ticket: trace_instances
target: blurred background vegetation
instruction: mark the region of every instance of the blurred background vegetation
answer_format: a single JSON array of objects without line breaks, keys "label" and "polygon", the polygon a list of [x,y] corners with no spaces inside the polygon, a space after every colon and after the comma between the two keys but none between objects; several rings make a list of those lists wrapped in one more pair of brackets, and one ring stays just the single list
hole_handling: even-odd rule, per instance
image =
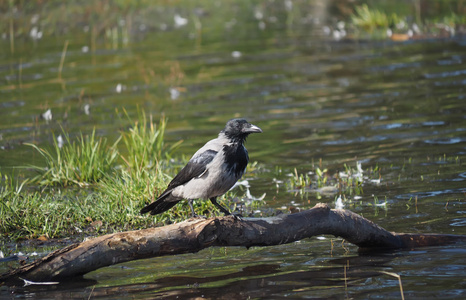
[{"label": "blurred background vegetation", "polygon": [[[0,2],[0,30],[3,39],[21,46],[21,39],[39,39],[45,36],[63,36],[75,37],[85,35],[89,39],[91,50],[95,50],[96,39],[103,38],[112,46],[121,46],[127,44],[131,38],[143,38],[145,32],[170,30],[187,24],[195,30],[194,34],[203,35],[209,38],[219,38],[235,23],[242,23],[234,35],[237,38],[257,31],[256,21],[263,22],[263,26],[273,27],[287,26],[290,31],[306,30],[310,25],[327,26],[337,29],[346,29],[350,37],[358,38],[365,35],[361,31],[371,34],[380,29],[404,32],[415,29],[413,33],[421,36],[439,34],[443,31],[450,33],[464,32],[466,21],[466,3],[461,0],[430,1],[424,0],[396,1],[292,1],[288,0],[280,1],[263,0],[259,1],[234,0],[220,1],[190,1],[176,0],[155,1],[141,0],[137,1],[119,0],[73,1],[44,0],[40,1],[6,0]],[[225,39],[232,38],[232,35],[225,35]]]}]

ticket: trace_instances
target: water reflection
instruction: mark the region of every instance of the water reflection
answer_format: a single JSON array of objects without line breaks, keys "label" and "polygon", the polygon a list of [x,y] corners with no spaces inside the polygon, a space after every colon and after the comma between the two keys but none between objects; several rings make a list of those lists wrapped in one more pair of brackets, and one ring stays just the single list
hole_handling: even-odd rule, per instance
[{"label": "water reflection", "polygon": [[[345,256],[337,258],[328,257],[328,251],[314,254],[303,254],[304,247],[294,245],[299,249],[294,250],[290,247],[281,248],[282,252],[280,256],[271,255],[277,262],[261,262],[265,257],[247,266],[231,266],[222,269],[223,262],[217,258],[212,262],[200,259],[199,264],[209,268],[203,271],[184,269],[183,274],[172,276],[157,275],[157,265],[149,264],[153,269],[155,280],[142,281],[133,277],[141,268],[135,268],[136,264],[130,263],[127,268],[113,267],[97,276],[99,280],[88,279],[66,282],[54,287],[27,287],[15,290],[16,293],[42,298],[48,297],[55,298],[80,296],[119,299],[130,297],[134,298],[190,298],[197,297],[223,299],[302,297],[333,298],[401,298],[398,279],[382,272],[395,272],[401,276],[405,296],[410,295],[414,298],[444,297],[446,293],[437,294],[434,287],[444,285],[452,296],[464,293],[464,283],[457,281],[453,284],[448,281],[449,277],[461,278],[464,268],[463,257],[466,251],[462,248],[454,246],[375,254],[365,254],[358,256]],[[127,276],[127,282],[114,287],[111,278],[118,269],[120,276]],[[426,293],[422,278],[436,280]],[[420,270],[417,265],[424,265]],[[226,258],[226,263],[232,262]],[[278,263],[281,257],[283,262]]]}]

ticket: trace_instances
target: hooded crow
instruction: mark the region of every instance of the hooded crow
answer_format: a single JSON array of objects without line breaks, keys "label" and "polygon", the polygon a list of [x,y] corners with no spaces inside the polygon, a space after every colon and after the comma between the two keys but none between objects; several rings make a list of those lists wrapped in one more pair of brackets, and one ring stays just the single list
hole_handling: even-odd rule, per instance
[{"label": "hooded crow", "polygon": [[247,122],[245,119],[232,119],[227,122],[225,127],[219,134],[217,138],[209,141],[195,153],[184,168],[175,176],[166,189],[154,202],[141,209],[140,213],[144,214],[148,212],[152,215],[159,214],[168,210],[182,200],[187,198],[193,217],[196,216],[192,203],[193,199],[208,199],[221,211],[226,215],[231,214],[228,210],[217,203],[216,199],[227,192],[242,176],[246,169],[249,159],[244,143],[249,134],[263,132],[260,128]]}]

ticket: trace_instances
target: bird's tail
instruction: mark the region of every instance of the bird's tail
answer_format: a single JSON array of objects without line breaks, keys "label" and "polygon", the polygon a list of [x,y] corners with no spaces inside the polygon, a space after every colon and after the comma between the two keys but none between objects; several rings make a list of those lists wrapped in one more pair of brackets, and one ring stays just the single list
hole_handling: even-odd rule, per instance
[{"label": "bird's tail", "polygon": [[143,214],[150,212],[151,215],[154,215],[159,214],[168,210],[178,203],[181,200],[171,196],[171,194],[167,194],[141,209],[140,213]]}]

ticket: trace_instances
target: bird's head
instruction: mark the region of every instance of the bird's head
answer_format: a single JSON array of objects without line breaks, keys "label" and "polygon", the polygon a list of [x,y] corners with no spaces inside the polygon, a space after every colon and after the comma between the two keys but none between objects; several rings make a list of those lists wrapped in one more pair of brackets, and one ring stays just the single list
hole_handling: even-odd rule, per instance
[{"label": "bird's head", "polygon": [[225,128],[221,132],[230,139],[237,141],[244,142],[248,135],[252,133],[262,133],[262,130],[258,127],[248,122],[244,119],[230,119],[226,124]]}]

